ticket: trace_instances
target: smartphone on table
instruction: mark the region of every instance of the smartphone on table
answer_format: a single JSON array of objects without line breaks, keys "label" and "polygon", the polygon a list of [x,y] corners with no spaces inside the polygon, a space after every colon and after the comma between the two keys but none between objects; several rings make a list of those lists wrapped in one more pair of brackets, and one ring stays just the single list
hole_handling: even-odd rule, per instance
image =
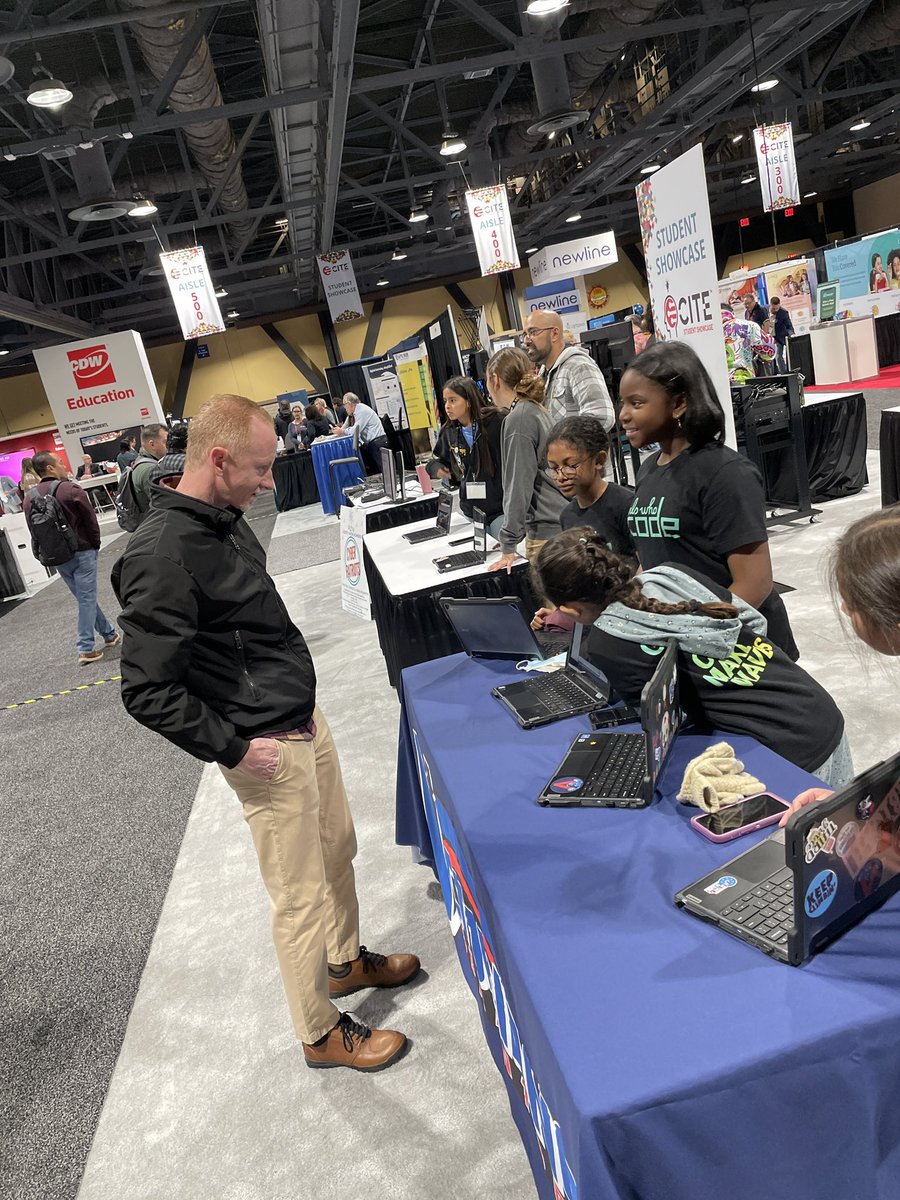
[{"label": "smartphone on table", "polygon": [[702,836],[716,843],[728,842],[744,835],[777,823],[791,803],[771,793],[764,792],[723,807],[717,813],[700,813],[691,818],[691,826]]}]

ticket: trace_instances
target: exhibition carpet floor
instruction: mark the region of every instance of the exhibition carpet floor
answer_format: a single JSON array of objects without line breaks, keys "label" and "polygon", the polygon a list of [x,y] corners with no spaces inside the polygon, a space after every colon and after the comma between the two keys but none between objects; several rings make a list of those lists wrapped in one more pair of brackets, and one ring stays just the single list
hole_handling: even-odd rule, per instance
[{"label": "exhibition carpet floor", "polygon": [[804,390],[810,392],[828,392],[838,390],[848,392],[887,388],[900,388],[900,364],[882,369],[877,376],[837,384],[808,386]]}]

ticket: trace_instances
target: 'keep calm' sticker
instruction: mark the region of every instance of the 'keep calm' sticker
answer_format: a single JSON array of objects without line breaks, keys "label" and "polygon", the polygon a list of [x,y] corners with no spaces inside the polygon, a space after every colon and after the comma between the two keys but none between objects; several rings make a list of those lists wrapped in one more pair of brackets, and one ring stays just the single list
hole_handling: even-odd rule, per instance
[{"label": "'keep calm' sticker", "polygon": [[836,896],[838,885],[838,879],[836,873],[829,869],[818,873],[809,884],[804,901],[806,914],[811,918],[819,918],[827,911]]}]

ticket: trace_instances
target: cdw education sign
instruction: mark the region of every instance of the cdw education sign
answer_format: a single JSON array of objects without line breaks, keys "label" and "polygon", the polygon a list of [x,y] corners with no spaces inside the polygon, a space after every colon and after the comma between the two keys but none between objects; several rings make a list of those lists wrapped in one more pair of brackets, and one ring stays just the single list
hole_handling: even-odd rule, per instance
[{"label": "cdw education sign", "polygon": [[133,330],[34,351],[34,356],[52,412],[71,463],[78,464],[84,451],[81,439],[98,437],[108,432],[135,428],[150,423],[164,421],[164,416],[145,351],[139,335]]}]

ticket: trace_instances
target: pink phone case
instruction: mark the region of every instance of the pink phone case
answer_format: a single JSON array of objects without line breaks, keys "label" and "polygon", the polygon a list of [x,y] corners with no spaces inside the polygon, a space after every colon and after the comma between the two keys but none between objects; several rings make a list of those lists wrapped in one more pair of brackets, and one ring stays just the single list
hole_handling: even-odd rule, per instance
[{"label": "pink phone case", "polygon": [[424,466],[420,465],[416,467],[416,474],[422,490],[423,495],[430,494],[433,489],[432,480]]},{"label": "pink phone case", "polygon": [[[783,814],[777,813],[749,824],[740,826],[723,834],[715,834],[705,828],[699,823],[701,818],[704,814],[698,814],[691,818],[691,825],[698,834],[708,840],[718,843],[725,843],[778,822]],[[760,795],[768,795],[780,803],[786,808],[790,806],[789,802],[771,792],[766,792],[746,799],[753,800],[758,799]],[[735,808],[745,801],[741,800],[732,805],[725,806],[719,811],[724,812],[728,809]]]}]

